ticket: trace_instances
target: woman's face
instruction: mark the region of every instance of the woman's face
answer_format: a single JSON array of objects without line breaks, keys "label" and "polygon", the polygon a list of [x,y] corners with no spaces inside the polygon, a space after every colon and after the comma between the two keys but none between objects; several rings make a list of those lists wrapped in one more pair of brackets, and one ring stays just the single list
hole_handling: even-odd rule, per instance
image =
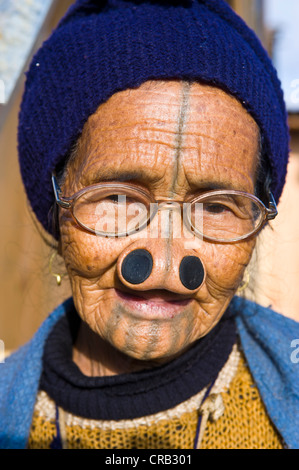
[{"label": "woman's face", "polygon": [[[206,334],[220,319],[237,289],[254,248],[254,240],[231,244],[218,244],[188,238],[183,231],[180,237],[173,236],[175,224],[181,224],[181,219],[167,217],[168,237],[162,235],[162,223],[158,226],[159,234],[154,238],[148,235],[148,229],[124,238],[105,238],[88,233],[76,225],[69,211],[62,209],[60,213],[61,248],[71,282],[75,305],[79,314],[93,332],[126,356],[144,361],[163,362],[183,352],[196,340]],[[205,191],[222,188],[241,190],[253,194],[259,148],[258,127],[253,119],[235,99],[219,89],[210,86],[173,81],[146,82],[137,89],[124,91],[114,95],[90,117],[83,130],[76,157],[69,165],[62,190],[63,196],[70,196],[86,186],[105,181],[128,183],[153,195],[156,200],[184,201],[186,197],[198,195]],[[127,254],[137,249],[145,249],[151,253],[153,260],[152,274],[141,284],[130,285],[122,276],[121,263]],[[179,267],[184,256],[197,256],[201,261],[206,272],[201,287],[190,291],[180,282]],[[157,218],[161,217],[162,212],[158,212]]]}]

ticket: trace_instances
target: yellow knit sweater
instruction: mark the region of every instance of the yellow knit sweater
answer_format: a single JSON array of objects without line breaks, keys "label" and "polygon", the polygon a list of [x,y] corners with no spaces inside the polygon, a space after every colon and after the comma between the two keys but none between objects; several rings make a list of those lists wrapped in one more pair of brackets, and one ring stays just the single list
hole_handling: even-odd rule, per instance
[{"label": "yellow knit sweater", "polygon": [[[105,449],[193,449],[199,414],[202,414],[201,429],[197,446],[202,449],[283,449],[281,439],[269,418],[245,361],[244,357],[235,346],[228,360],[211,391],[207,399],[201,407],[202,400],[205,390],[173,409],[153,415],[132,420],[112,421],[96,421],[84,419],[65,412],[60,409],[59,420],[60,429],[63,442],[63,447],[71,449],[86,449],[90,448]],[[50,444],[56,434],[55,417],[55,404],[44,392],[40,392],[36,403],[28,445],[32,449],[50,448]]]}]

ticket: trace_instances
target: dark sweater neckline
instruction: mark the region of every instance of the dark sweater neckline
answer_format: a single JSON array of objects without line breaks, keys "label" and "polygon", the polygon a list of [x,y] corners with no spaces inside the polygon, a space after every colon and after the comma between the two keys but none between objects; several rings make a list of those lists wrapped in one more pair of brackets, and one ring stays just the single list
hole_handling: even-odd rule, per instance
[{"label": "dark sweater neckline", "polygon": [[83,418],[110,420],[131,419],[157,413],[169,409],[190,398],[216,379],[217,375],[224,365],[236,341],[236,329],[234,320],[228,310],[217,325],[204,337],[199,340],[187,351],[179,357],[168,363],[155,368],[122,375],[103,377],[89,377],[84,375],[72,360],[72,346],[81,321],[75,309],[62,317],[53,328],[46,342],[43,357],[43,370],[39,388],[43,390],[63,409]]}]

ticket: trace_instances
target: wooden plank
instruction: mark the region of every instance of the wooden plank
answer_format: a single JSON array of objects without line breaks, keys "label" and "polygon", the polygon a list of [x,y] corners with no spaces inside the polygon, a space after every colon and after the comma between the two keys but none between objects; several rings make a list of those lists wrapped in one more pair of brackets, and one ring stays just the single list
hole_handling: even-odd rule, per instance
[{"label": "wooden plank", "polygon": [[299,114],[295,114],[295,113],[293,114],[289,114],[288,119],[288,123],[291,131],[299,132]]},{"label": "wooden plank", "polygon": [[293,150],[289,162],[287,180],[278,208],[279,213],[277,218],[271,222],[271,227],[265,229],[258,238],[256,255],[253,263],[251,288],[252,290],[251,298],[265,306],[271,305],[273,309],[295,320],[299,321],[299,291],[298,287],[299,275],[299,220],[298,213],[299,191],[299,149],[298,140],[295,140],[292,146]]},{"label": "wooden plank", "polygon": [[0,130],[10,109],[10,103],[16,90],[34,49],[45,29],[48,19],[52,17],[57,1],[58,0],[16,0],[13,2],[10,0],[2,0],[0,7],[0,111]]},{"label": "wooden plank", "polygon": [[[2,202],[0,206],[0,226],[1,232],[0,255],[0,340],[4,341],[6,349],[15,349],[29,339],[49,312],[65,298],[70,295],[69,283],[66,279],[61,287],[56,287],[55,280],[48,272],[48,264],[50,253],[36,230],[31,218],[19,170],[17,148],[17,132],[18,114],[24,83],[24,78],[22,76],[12,101],[10,109],[0,133],[0,197]],[[68,7],[72,4],[72,0],[57,3],[57,7],[41,33],[36,47],[48,36]]]}]

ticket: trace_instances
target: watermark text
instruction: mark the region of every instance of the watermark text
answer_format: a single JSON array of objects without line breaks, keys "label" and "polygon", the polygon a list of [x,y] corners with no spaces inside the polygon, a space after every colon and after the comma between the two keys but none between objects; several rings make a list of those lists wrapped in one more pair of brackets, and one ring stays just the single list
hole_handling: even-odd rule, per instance
[{"label": "watermark text", "polygon": [[299,79],[294,79],[291,83],[291,88],[294,88],[290,96],[291,101],[295,104],[299,104]]},{"label": "watermark text", "polygon": [[3,340],[0,340],[0,363],[4,363],[5,361],[5,345]]},{"label": "watermark text", "polygon": [[295,339],[291,341],[290,347],[294,349],[291,354],[290,357],[291,362],[294,364],[295,364],[299,363],[299,339]]},{"label": "watermark text", "polygon": [[6,100],[5,93],[5,84],[3,80],[1,78],[0,80],[0,104],[5,104]]}]

